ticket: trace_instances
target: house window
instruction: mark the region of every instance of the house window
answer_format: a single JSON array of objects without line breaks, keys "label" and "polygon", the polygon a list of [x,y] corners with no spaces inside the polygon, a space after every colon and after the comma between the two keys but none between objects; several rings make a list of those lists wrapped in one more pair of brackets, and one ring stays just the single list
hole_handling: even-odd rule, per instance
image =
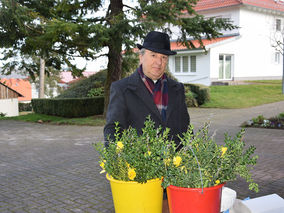
[{"label": "house window", "polygon": [[196,72],[196,56],[176,56],[175,59],[175,72],[177,73],[181,73]]},{"label": "house window", "polygon": [[180,56],[176,56],[175,59],[175,72],[180,72],[181,70],[181,57]]},{"label": "house window", "polygon": [[276,19],[276,31],[281,31],[281,19]]},{"label": "house window", "polygon": [[188,72],[189,68],[188,63],[189,65],[188,60],[188,56],[182,56],[182,64],[183,64],[182,68],[182,72]]},{"label": "house window", "polygon": [[274,61],[277,65],[278,64],[280,63],[280,53],[279,52],[275,52]]},{"label": "house window", "polygon": [[232,57],[233,56],[229,55],[221,54],[223,55],[219,55],[219,79],[222,80],[231,80],[232,78],[232,74],[231,76],[232,70]]}]

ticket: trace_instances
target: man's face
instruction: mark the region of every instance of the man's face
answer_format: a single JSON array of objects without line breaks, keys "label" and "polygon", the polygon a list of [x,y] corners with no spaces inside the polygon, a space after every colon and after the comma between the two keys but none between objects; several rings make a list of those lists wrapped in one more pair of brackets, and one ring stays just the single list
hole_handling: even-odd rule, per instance
[{"label": "man's face", "polygon": [[144,55],[140,55],[139,57],[140,59],[140,64],[142,64],[143,71],[146,76],[153,80],[157,80],[158,79],[164,74],[167,64],[168,60],[168,56],[166,55],[154,52],[151,51],[146,49]]}]

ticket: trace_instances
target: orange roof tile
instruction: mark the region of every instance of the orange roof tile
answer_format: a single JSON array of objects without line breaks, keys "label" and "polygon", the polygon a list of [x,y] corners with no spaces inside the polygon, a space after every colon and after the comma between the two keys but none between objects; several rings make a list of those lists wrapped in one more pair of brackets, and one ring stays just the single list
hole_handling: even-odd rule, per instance
[{"label": "orange roof tile", "polygon": [[[226,37],[222,37],[214,39],[209,40],[207,39],[202,39],[203,45],[205,46],[216,43],[226,40],[235,36],[228,36]],[[184,50],[188,48],[184,45],[182,45],[182,44],[175,41],[176,42],[171,42],[171,50]],[[199,44],[198,40],[191,40],[192,44],[193,43],[196,48],[200,48],[200,44]]]},{"label": "orange roof tile", "polygon": [[196,11],[206,10],[232,6],[239,5],[250,5],[268,9],[280,11],[284,12],[284,4],[283,0],[237,0],[199,0],[196,5],[195,8]]},{"label": "orange roof tile", "polygon": [[199,0],[196,5],[195,8],[196,11],[211,9],[219,8],[223,7],[234,6],[232,5],[237,5],[241,4],[240,0]]},{"label": "orange roof tile", "polygon": [[242,3],[245,4],[246,4],[259,7],[268,9],[275,10],[279,11],[284,12],[284,4],[283,0],[277,0],[279,1],[271,0],[242,0]]},{"label": "orange roof tile", "polygon": [[18,100],[21,101],[29,101],[33,98],[32,97],[31,85],[29,81],[25,79],[8,79],[2,78],[0,81],[14,90],[23,95],[23,97],[19,97]]}]

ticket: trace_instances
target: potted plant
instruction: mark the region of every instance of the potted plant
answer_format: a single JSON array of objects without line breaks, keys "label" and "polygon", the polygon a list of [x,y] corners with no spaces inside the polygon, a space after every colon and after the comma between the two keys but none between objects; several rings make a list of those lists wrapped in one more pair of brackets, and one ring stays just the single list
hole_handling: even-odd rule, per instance
[{"label": "potted plant", "polygon": [[239,176],[249,182],[249,188],[258,192],[258,185],[254,183],[250,173],[252,166],[256,164],[257,156],[252,156],[255,150],[254,145],[246,148],[243,140],[244,130],[241,130],[233,139],[226,134],[225,135],[224,145],[220,145],[215,142],[213,137],[208,136],[209,125],[205,124],[195,135],[193,132],[193,125],[189,127],[187,132],[181,137],[181,147],[176,147],[172,143],[169,155],[164,161],[166,168],[166,172],[162,184],[167,190],[170,213],[194,213],[220,213],[220,207],[222,188],[226,182],[234,180]]},{"label": "potted plant", "polygon": [[145,122],[142,130],[142,134],[138,135],[137,130],[131,127],[121,131],[117,122],[114,136],[114,140],[109,140],[109,144],[106,148],[103,143],[95,144],[95,147],[98,151],[100,155],[100,165],[103,169],[102,172],[107,172],[107,178],[110,182],[115,209],[116,213],[134,213],[132,212],[158,213],[162,212],[163,189],[161,185],[162,181],[161,179],[165,172],[165,166],[163,160],[165,158],[170,141],[168,139],[169,129],[163,130],[163,132],[161,127],[155,129],[155,123],[148,117]]}]

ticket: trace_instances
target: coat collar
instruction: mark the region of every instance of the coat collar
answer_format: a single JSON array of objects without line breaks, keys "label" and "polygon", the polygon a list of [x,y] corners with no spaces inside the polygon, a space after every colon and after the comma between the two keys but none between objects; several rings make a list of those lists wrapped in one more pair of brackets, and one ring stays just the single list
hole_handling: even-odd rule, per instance
[{"label": "coat collar", "polygon": [[[153,113],[154,113],[161,119],[162,119],[160,114],[155,104],[151,95],[145,86],[139,75],[138,71],[135,71],[128,79],[128,89],[133,90],[137,95]],[[169,98],[167,110],[166,115],[166,119],[167,121],[171,113],[175,110],[176,106],[176,97],[178,97],[177,93],[178,93],[181,87],[180,87],[179,83],[173,80],[168,78],[168,94]]]}]

